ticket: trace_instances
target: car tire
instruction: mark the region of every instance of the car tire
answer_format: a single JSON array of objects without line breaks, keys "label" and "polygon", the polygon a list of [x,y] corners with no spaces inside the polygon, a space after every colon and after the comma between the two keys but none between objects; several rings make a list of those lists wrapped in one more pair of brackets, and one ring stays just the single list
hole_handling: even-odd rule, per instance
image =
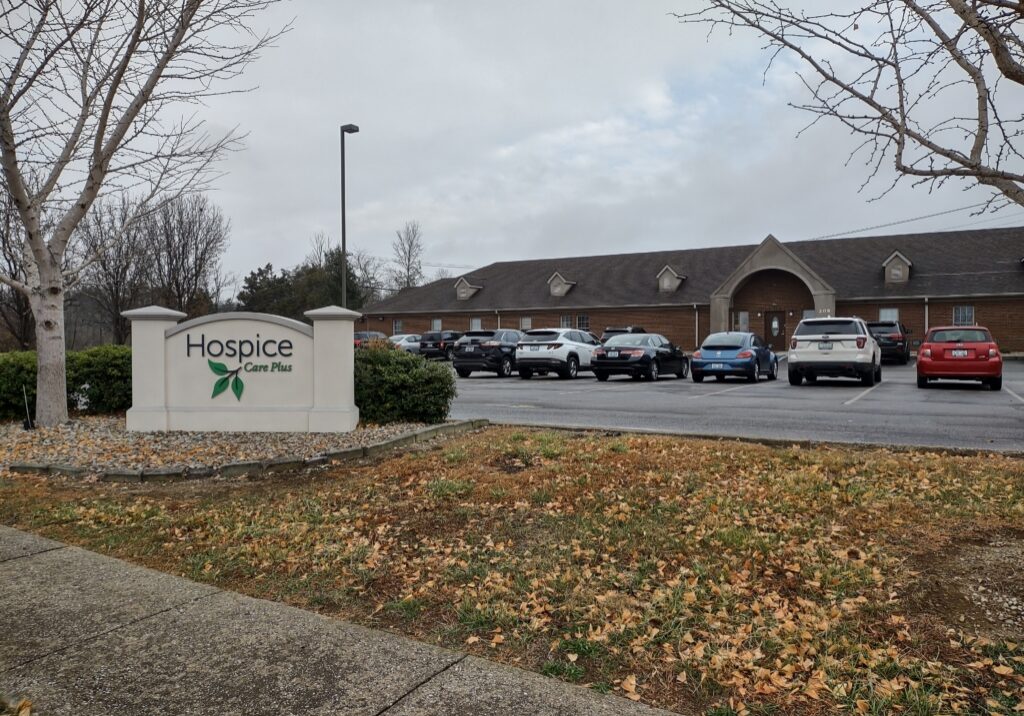
[{"label": "car tire", "polygon": [[777,380],[778,376],[778,364],[777,360],[771,362],[768,375],[768,380],[773,381]]},{"label": "car tire", "polygon": [[652,361],[650,367],[647,372],[646,378],[651,381],[654,382],[658,381],[660,374],[660,369],[658,365],[657,361]]},{"label": "car tire", "polygon": [[910,358],[909,351],[902,353],[900,360],[900,365],[908,365]]},{"label": "car tire", "polygon": [[454,352],[454,348],[450,346],[445,349],[444,359],[450,362],[453,360]]},{"label": "car tire", "polygon": [[600,371],[594,371],[594,375],[596,379],[600,382],[606,382],[610,376],[606,372]]},{"label": "car tire", "polygon": [[799,372],[792,370],[788,370],[788,381],[791,386],[800,386],[804,380],[802,376]]},{"label": "car tire", "polygon": [[456,372],[460,378],[468,378],[471,374],[471,370],[463,369],[459,368],[461,369],[456,369]]},{"label": "car tire", "polygon": [[513,365],[510,357],[504,356],[499,366],[498,377],[502,378],[511,377],[513,370]]},{"label": "car tire", "polygon": [[876,383],[882,383],[882,370],[880,361],[875,370],[874,379]]},{"label": "car tire", "polygon": [[991,390],[996,391],[1000,391],[1002,387],[1002,378],[1001,376],[988,380],[988,385]]},{"label": "car tire", "polygon": [[752,372],[747,376],[747,381],[751,383],[758,383],[760,378],[760,373],[758,367],[755,362]]},{"label": "car tire", "polygon": [[574,356],[569,356],[566,363],[566,368],[558,372],[560,378],[565,379],[575,379],[578,374],[578,359]]},{"label": "car tire", "polygon": [[698,383],[702,383],[704,379],[704,375],[699,373],[694,372],[691,377],[692,377],[693,382]]},{"label": "car tire", "polygon": [[723,375],[716,375],[715,378],[717,382],[724,382],[725,380],[725,376]]},{"label": "car tire", "polygon": [[533,375],[533,371],[529,369],[519,369],[519,375],[521,379],[530,379]]},{"label": "car tire", "polygon": [[686,379],[689,375],[690,369],[689,365],[689,361],[684,358],[681,364],[681,370],[676,374],[678,379]]},{"label": "car tire", "polygon": [[812,373],[808,373],[805,377],[807,383],[811,385],[816,384],[817,380],[817,376]]},{"label": "car tire", "polygon": [[929,379],[923,376],[917,376],[917,387],[920,389],[925,389],[929,388]]},{"label": "car tire", "polygon": [[874,386],[876,382],[876,369],[872,366],[868,371],[862,374],[861,378],[861,382],[863,386],[868,387]]}]

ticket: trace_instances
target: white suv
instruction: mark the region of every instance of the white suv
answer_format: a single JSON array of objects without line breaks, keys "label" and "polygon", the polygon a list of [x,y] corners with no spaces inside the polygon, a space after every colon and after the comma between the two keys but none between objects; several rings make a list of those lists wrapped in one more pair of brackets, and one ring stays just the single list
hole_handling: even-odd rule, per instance
[{"label": "white suv", "polygon": [[865,386],[871,386],[881,381],[881,349],[861,318],[832,317],[801,320],[791,340],[787,359],[789,382],[796,387],[806,378],[809,383],[814,383],[820,376],[859,378]]},{"label": "white suv", "polygon": [[553,371],[564,379],[575,378],[579,370],[590,370],[593,351],[601,345],[595,336],[585,331],[572,329],[535,329],[526,332],[517,346],[516,363],[520,377],[529,380],[534,374],[543,375]]}]

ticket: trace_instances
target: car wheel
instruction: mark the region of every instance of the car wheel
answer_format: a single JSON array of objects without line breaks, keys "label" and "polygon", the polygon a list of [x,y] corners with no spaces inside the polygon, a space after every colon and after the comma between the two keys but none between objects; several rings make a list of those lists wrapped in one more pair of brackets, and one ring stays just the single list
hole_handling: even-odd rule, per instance
[{"label": "car wheel", "polygon": [[510,377],[513,371],[513,368],[511,358],[507,357],[503,357],[503,358],[499,367],[499,377]]},{"label": "car wheel", "polygon": [[702,383],[704,379],[704,375],[699,373],[694,372],[691,377],[692,377],[693,382],[698,383]]},{"label": "car wheel", "polygon": [[678,379],[686,379],[689,374],[689,361],[684,358],[681,364],[681,370],[677,374]]},{"label": "car wheel", "polygon": [[1002,378],[1001,376],[991,379],[988,382],[989,388],[994,391],[999,391],[1002,387]]},{"label": "car wheel", "polygon": [[927,389],[929,386],[929,379],[923,376],[917,376],[917,387],[920,389]]},{"label": "car wheel", "polygon": [[805,376],[805,378],[808,384],[816,384],[817,380],[817,376],[812,373],[810,373]]},{"label": "car wheel", "polygon": [[747,376],[747,381],[751,383],[755,383],[759,382],[760,377],[760,373],[758,367],[755,362],[752,372]]},{"label": "car wheel", "polygon": [[910,359],[909,350],[901,355],[900,360],[901,365],[907,365]]},{"label": "car wheel", "polygon": [[788,376],[789,384],[792,386],[801,386],[803,379],[800,373],[793,370],[788,370]]},{"label": "car wheel", "polygon": [[456,369],[456,373],[460,376],[458,377],[466,378],[470,376],[472,372],[466,369]]},{"label": "car wheel", "polygon": [[566,368],[559,372],[559,377],[563,379],[573,379],[577,377],[578,371],[578,359],[572,355],[567,359]]},{"label": "car wheel", "polygon": [[653,382],[655,382],[659,379],[660,375],[660,370],[657,361],[652,361],[651,365],[647,373],[647,379]]},{"label": "car wheel", "polygon": [[595,378],[600,382],[606,382],[610,376],[608,374],[602,371],[595,371],[594,374]]},{"label": "car wheel", "polygon": [[875,385],[876,379],[876,371],[873,366],[866,372],[862,374],[861,378],[861,382],[863,386],[869,387]]},{"label": "car wheel", "polygon": [[724,382],[726,376],[722,375],[716,375],[715,378],[717,382]]},{"label": "car wheel", "polygon": [[445,360],[449,361],[453,361],[454,352],[454,348],[449,346],[445,350]]},{"label": "car wheel", "polygon": [[777,360],[771,362],[769,370],[768,379],[769,381],[773,381],[777,380],[778,376],[778,364]]},{"label": "car wheel", "polygon": [[528,369],[519,369],[519,375],[521,379],[530,379],[533,375],[533,371]]},{"label": "car wheel", "polygon": [[881,363],[879,363],[875,371],[874,375],[874,379],[876,383],[882,383],[882,372]]}]

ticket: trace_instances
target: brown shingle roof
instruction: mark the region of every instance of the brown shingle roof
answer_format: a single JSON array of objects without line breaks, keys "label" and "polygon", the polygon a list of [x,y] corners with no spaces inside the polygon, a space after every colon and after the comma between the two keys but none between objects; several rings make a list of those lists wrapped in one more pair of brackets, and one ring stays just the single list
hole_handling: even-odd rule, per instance
[{"label": "brown shingle roof", "polygon": [[[437,281],[419,288],[407,289],[364,310],[367,314],[509,310],[523,309],[550,310],[606,307],[708,304],[712,293],[757,246],[753,245],[518,261],[494,263],[463,275],[471,284],[483,287],[469,301],[457,301],[454,285],[459,277]],[[835,289],[837,300],[863,299],[887,299],[915,296],[1024,295],[1024,227],[793,242],[783,244]],[[882,264],[896,249],[913,262],[909,283],[890,286],[885,285]],[[659,293],[656,276],[667,265],[688,278],[672,293]],[[547,281],[556,272],[577,283],[565,297],[551,297]]]}]

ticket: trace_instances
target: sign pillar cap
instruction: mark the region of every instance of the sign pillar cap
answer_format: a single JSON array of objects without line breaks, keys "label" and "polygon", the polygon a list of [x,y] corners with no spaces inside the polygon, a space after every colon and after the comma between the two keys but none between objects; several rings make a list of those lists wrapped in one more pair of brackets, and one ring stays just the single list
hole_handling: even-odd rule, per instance
[{"label": "sign pillar cap", "polygon": [[187,317],[187,314],[182,312],[159,306],[154,305],[125,311],[120,314],[131,321],[146,320],[152,320],[171,321],[176,322]]},{"label": "sign pillar cap", "polygon": [[324,307],[303,312],[305,316],[313,321],[326,320],[356,321],[362,317],[360,313],[334,305]]}]

